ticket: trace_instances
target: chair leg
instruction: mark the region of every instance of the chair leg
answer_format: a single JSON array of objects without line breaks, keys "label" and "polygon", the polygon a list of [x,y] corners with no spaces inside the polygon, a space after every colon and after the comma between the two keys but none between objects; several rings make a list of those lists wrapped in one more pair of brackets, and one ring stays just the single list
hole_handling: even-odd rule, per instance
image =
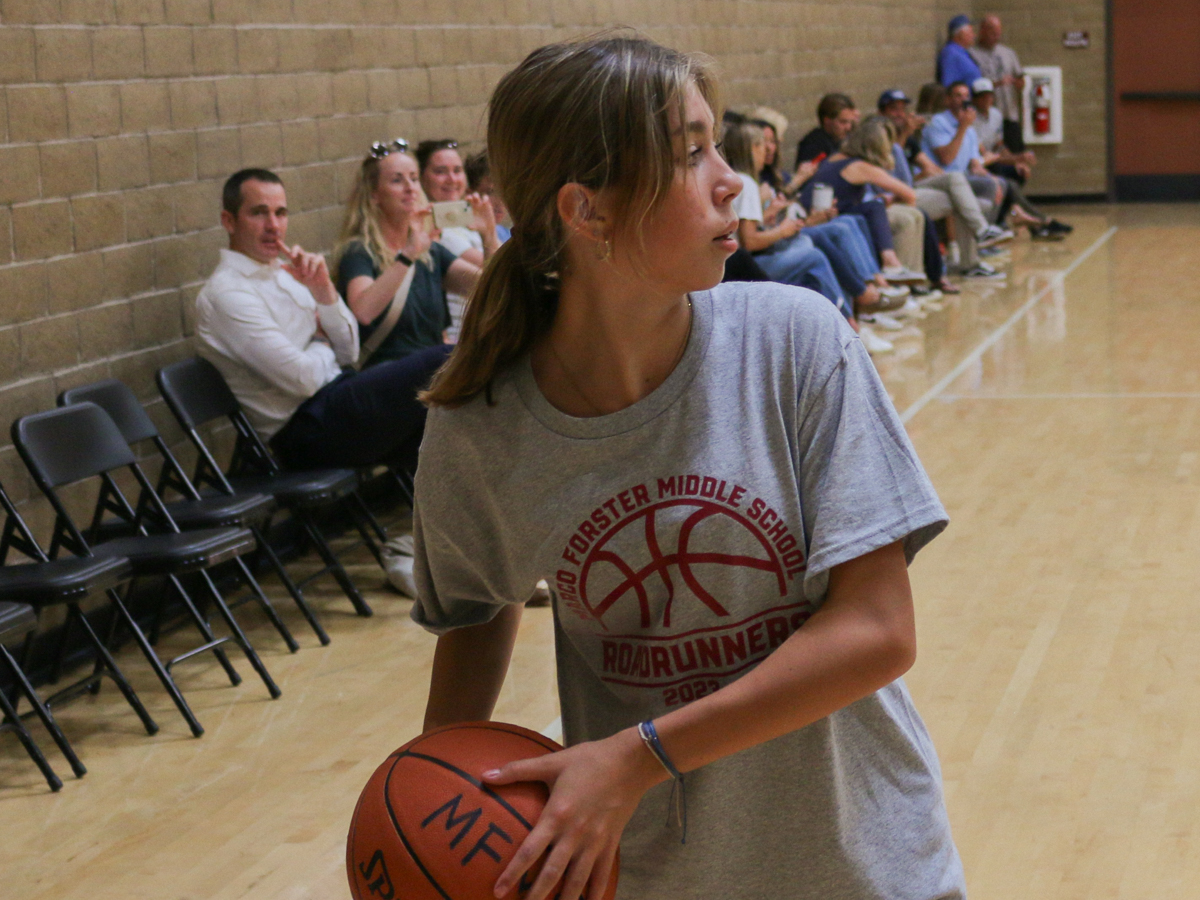
[{"label": "chair leg", "polygon": [[294,653],[298,651],[299,645],[263,591],[260,585],[241,557],[235,560],[242,577],[261,608],[283,639],[290,652]]},{"label": "chair leg", "polygon": [[0,691],[0,710],[3,714],[3,721],[9,725],[9,729],[16,733],[28,754],[38,767],[49,786],[51,790],[57,792],[62,788],[63,783],[50,766],[45,757],[4,693]]},{"label": "chair leg", "polygon": [[290,577],[281,561],[267,542],[265,535],[256,526],[253,531],[259,543],[259,547],[285,586],[322,645],[327,645],[331,642],[329,637],[321,625],[314,611],[300,589]]},{"label": "chair leg", "polygon": [[[110,589],[107,594],[115,610],[131,633],[142,652],[188,725],[193,735],[200,738],[204,730],[177,686],[150,643],[148,639],[126,607],[115,589]],[[99,652],[103,649],[102,645],[97,648]]]},{"label": "chair leg", "polygon": [[386,530],[370,510],[357,489],[349,495],[349,500],[353,508],[352,513],[356,511],[370,526],[380,544],[386,543],[388,538]]},{"label": "chair leg", "polygon": [[239,625],[222,596],[211,579],[207,570],[199,573],[220,614],[231,632],[235,641],[241,648],[243,652],[268,689],[272,699],[277,699],[282,693]]},{"label": "chair leg", "polygon": [[360,616],[369,617],[374,613],[321,534],[307,511],[298,511],[298,516],[307,535],[331,573],[338,582]]},{"label": "chair leg", "polygon": [[[23,693],[29,701],[35,712],[70,765],[73,772],[77,778],[86,774],[86,768],[77,756],[49,710],[35,692],[24,672],[16,663],[7,649],[0,645],[0,655]],[[12,713],[15,717],[15,708]]]},{"label": "chair leg", "polygon": [[[68,616],[77,620],[103,662],[109,674],[128,703],[138,716],[148,734],[153,735],[158,732],[159,727],[142,704],[133,688],[123,675],[111,653],[95,632],[76,603],[69,603],[68,608]],[[136,624],[129,616],[126,624],[137,630]],[[115,591],[109,590],[110,598],[115,596]],[[117,602],[123,612],[124,607]]]},{"label": "chair leg", "polygon": [[377,542],[371,532],[377,529],[382,531],[382,527],[357,494],[352,494],[348,499],[348,509],[352,522],[379,565],[386,572],[383,558],[381,542]]},{"label": "chair leg", "polygon": [[226,655],[223,648],[217,645],[221,642],[216,638],[206,617],[201,612],[176,576],[169,576],[169,581],[179,595],[183,600],[191,618],[205,640],[206,644],[216,657],[230,680],[231,684],[235,686],[240,685],[242,678]]}]

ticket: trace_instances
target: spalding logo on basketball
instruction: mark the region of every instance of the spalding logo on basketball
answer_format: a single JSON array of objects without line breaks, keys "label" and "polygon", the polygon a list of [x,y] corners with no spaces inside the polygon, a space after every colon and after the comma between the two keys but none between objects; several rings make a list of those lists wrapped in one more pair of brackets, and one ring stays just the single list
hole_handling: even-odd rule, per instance
[{"label": "spalding logo on basketball", "polygon": [[[493,787],[479,781],[481,773],[515,760],[530,758],[562,749],[560,745],[529,729],[502,723],[484,722],[454,725],[430,731],[399,748],[374,772],[361,794],[353,816],[347,842],[347,870],[352,894],[358,900],[494,900],[493,887],[519,846],[532,829],[546,801],[548,792],[542,783],[523,783]],[[518,900],[527,894],[537,873],[530,872],[505,900]],[[606,900],[615,896],[616,874],[615,869],[606,893]]]}]

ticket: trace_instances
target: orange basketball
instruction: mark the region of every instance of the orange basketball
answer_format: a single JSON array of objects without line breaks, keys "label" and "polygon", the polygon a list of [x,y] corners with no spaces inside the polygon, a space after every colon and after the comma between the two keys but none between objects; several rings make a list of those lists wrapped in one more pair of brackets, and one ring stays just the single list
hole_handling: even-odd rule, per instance
[{"label": "orange basketball", "polygon": [[[455,724],[425,733],[396,750],[376,770],[361,793],[351,824],[347,844],[347,869],[352,894],[358,900],[494,900],[493,886],[538,819],[549,793],[543,783],[530,782],[494,787],[481,783],[481,773],[512,761],[538,756],[562,749],[556,742],[520,726],[493,722]],[[526,895],[537,871],[529,873],[505,900],[518,900]],[[604,899],[614,897],[617,879],[615,868]]]}]

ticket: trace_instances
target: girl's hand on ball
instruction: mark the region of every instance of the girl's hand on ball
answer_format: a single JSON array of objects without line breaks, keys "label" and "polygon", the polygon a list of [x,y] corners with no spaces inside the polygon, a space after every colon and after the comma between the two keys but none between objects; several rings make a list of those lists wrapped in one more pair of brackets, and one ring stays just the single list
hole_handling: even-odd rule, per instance
[{"label": "girl's hand on ball", "polygon": [[545,900],[561,879],[563,883],[562,900],[586,896],[587,900],[600,900],[604,897],[622,833],[645,791],[668,777],[643,744],[635,729],[626,729],[604,740],[584,743],[540,758],[518,761],[483,774],[484,782],[497,785],[525,781],[541,781],[550,788],[550,796],[541,816],[495,885],[495,896],[506,897],[545,854],[544,862],[524,900]]}]

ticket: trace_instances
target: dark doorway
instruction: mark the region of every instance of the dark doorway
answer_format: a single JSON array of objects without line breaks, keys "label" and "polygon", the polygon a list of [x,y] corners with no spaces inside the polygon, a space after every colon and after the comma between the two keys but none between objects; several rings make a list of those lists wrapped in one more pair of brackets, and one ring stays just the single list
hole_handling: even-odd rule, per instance
[{"label": "dark doorway", "polygon": [[1151,201],[1200,200],[1200,0],[1111,0],[1112,4],[1113,162],[1114,188],[1117,199]]}]

